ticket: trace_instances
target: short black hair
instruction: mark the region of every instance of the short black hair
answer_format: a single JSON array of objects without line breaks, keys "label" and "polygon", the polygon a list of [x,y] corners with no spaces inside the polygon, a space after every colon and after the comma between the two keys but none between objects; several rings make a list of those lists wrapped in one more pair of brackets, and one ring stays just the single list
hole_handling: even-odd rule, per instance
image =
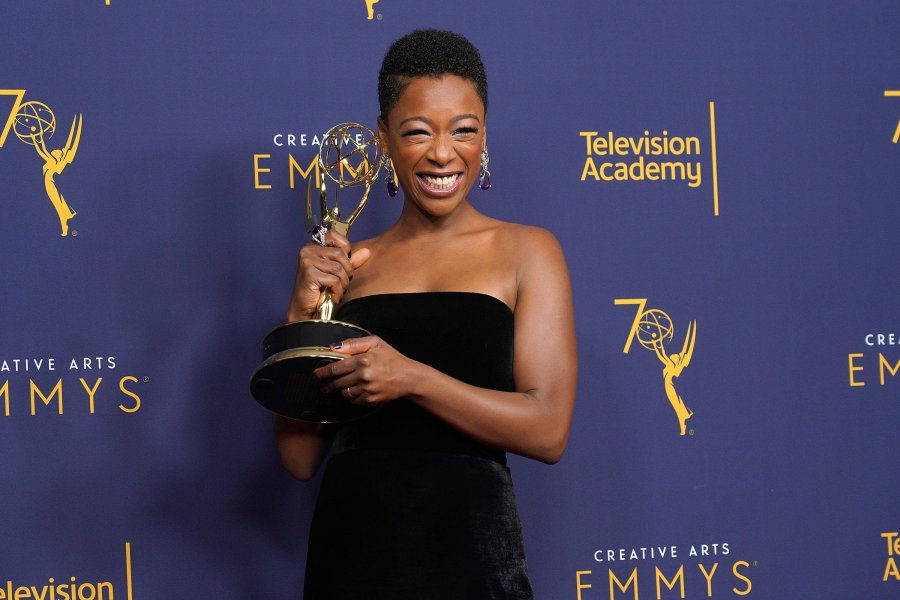
[{"label": "short black hair", "polygon": [[416,77],[429,77],[438,78],[447,74],[456,75],[472,82],[486,110],[487,110],[487,79],[483,63],[478,49],[465,37],[454,32],[431,29],[423,29],[414,31],[396,40],[390,47],[383,60],[378,79],[378,95],[381,118],[387,124],[387,114],[396,104],[404,88]]}]

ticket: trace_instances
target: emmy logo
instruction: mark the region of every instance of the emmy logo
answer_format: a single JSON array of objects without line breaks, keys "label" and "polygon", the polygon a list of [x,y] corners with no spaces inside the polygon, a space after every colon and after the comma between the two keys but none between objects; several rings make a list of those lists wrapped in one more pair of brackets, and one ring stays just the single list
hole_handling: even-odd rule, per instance
[{"label": "emmy logo", "polygon": [[49,149],[47,143],[54,135],[57,125],[56,118],[53,112],[46,104],[36,101],[20,102],[25,90],[0,90],[0,95],[15,95],[16,99],[0,139],[1,146],[12,123],[15,136],[25,144],[33,147],[44,164],[42,169],[46,193],[58,216],[63,238],[69,234],[69,222],[76,214],[57,187],[55,176],[61,174],[65,167],[73,162],[79,144],[82,128],[82,115],[76,115],[73,119],[67,140],[61,148]]},{"label": "emmy logo", "polygon": [[[366,7],[367,13],[367,20],[372,20],[375,18],[374,9],[374,5],[378,3],[381,0],[365,0]],[[381,17],[379,14],[379,20]]]},{"label": "emmy logo", "polygon": [[684,369],[689,366],[694,350],[696,338],[696,321],[689,321],[680,352],[670,353],[666,346],[675,338],[675,330],[672,320],[667,313],[659,309],[645,309],[647,299],[615,299],[615,305],[632,304],[639,306],[623,352],[628,353],[632,340],[636,337],[641,346],[648,350],[653,351],[663,366],[662,372],[664,389],[667,399],[674,410],[679,423],[680,435],[686,435],[686,421],[694,415],[675,388],[674,379],[679,377]]}]

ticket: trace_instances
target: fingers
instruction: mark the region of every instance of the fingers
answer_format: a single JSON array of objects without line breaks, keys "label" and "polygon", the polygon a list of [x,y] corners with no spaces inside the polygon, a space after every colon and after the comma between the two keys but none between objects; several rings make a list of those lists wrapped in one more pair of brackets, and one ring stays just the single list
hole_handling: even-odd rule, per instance
[{"label": "fingers", "polygon": [[366,403],[375,401],[378,395],[372,387],[374,374],[372,367],[372,357],[367,352],[381,347],[384,343],[376,336],[369,336],[362,338],[349,339],[337,344],[333,344],[332,348],[343,354],[348,354],[347,358],[334,361],[315,370],[314,374],[322,384],[321,388],[324,393],[338,391],[346,398],[358,403]]},{"label": "fingers", "polygon": [[332,349],[343,354],[354,355],[370,351],[383,345],[383,341],[377,336],[366,336],[364,337],[347,339],[331,345]]},{"label": "fingers", "polygon": [[316,292],[324,288],[330,288],[333,295],[337,301],[348,286],[353,268],[346,254],[339,247],[323,247],[311,242],[301,249],[298,267],[298,275],[301,276],[307,288]]},{"label": "fingers", "polygon": [[339,390],[340,395],[348,400],[353,404],[363,406],[370,404],[377,404],[366,390],[361,386],[348,386]]},{"label": "fingers", "polygon": [[354,252],[350,258],[350,261],[353,268],[356,269],[363,265],[366,261],[367,262],[371,255],[371,251],[367,248],[360,248]]},{"label": "fingers", "polygon": [[344,236],[331,229],[326,232],[325,239],[325,246],[331,246],[339,248],[343,252],[345,256],[349,256],[351,253],[351,246],[349,240]]},{"label": "fingers", "polygon": [[358,268],[364,264],[368,260],[371,255],[371,251],[367,248],[360,248],[353,252],[349,240],[344,236],[332,230],[328,230],[325,237],[326,246],[333,246],[339,248],[343,252],[344,256],[349,257],[350,271]]},{"label": "fingers", "polygon": [[288,321],[294,321],[314,316],[322,290],[327,289],[331,291],[332,300],[340,302],[349,285],[354,270],[366,262],[372,253],[367,249],[361,249],[355,253],[353,259],[349,258],[351,247],[346,237],[330,229],[324,236],[325,246],[310,241],[299,251],[296,279],[288,313]]},{"label": "fingers", "polygon": [[379,404],[407,396],[410,389],[409,383],[414,377],[414,363],[402,355],[377,336],[369,336],[345,340],[331,347],[347,357],[322,366],[314,371],[324,393],[338,392],[356,404]]},{"label": "fingers", "polygon": [[350,358],[334,362],[315,370],[315,374],[321,383],[321,391],[326,394],[337,391],[344,397],[357,403],[364,403],[371,399],[368,388],[369,382],[363,376],[362,365],[354,364],[359,360],[365,360],[360,358],[355,359]]},{"label": "fingers", "polygon": [[315,243],[310,243],[301,250],[301,262],[306,261],[303,265],[311,276],[311,289],[318,291],[324,288],[330,289],[335,302],[339,302],[349,284],[353,271],[367,261],[371,253],[368,249],[362,249],[357,253],[361,255],[351,259],[351,245],[347,238],[333,230],[328,230],[325,235],[325,247]]}]

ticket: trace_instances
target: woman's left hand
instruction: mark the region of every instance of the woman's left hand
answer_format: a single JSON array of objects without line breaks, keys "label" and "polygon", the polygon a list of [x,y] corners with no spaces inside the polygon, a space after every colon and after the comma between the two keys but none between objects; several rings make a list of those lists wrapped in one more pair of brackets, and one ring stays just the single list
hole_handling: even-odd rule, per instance
[{"label": "woman's left hand", "polygon": [[327,393],[336,390],[356,404],[366,405],[387,402],[407,395],[411,373],[416,363],[403,355],[377,336],[369,336],[342,341],[340,345],[335,345],[331,348],[340,353],[349,355],[345,359],[336,361],[315,370],[314,374],[322,383],[322,391]]}]

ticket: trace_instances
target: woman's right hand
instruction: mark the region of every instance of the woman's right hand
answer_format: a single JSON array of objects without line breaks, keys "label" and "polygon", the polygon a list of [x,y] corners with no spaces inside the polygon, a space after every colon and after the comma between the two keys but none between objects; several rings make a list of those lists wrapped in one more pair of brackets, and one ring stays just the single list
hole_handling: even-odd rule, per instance
[{"label": "woman's right hand", "polygon": [[347,238],[330,229],[325,236],[325,247],[311,241],[300,250],[294,287],[286,321],[291,322],[315,317],[318,303],[323,289],[330,289],[335,304],[340,301],[349,285],[354,270],[366,262],[370,255],[370,250],[363,248],[358,250],[351,255],[351,245]]}]

